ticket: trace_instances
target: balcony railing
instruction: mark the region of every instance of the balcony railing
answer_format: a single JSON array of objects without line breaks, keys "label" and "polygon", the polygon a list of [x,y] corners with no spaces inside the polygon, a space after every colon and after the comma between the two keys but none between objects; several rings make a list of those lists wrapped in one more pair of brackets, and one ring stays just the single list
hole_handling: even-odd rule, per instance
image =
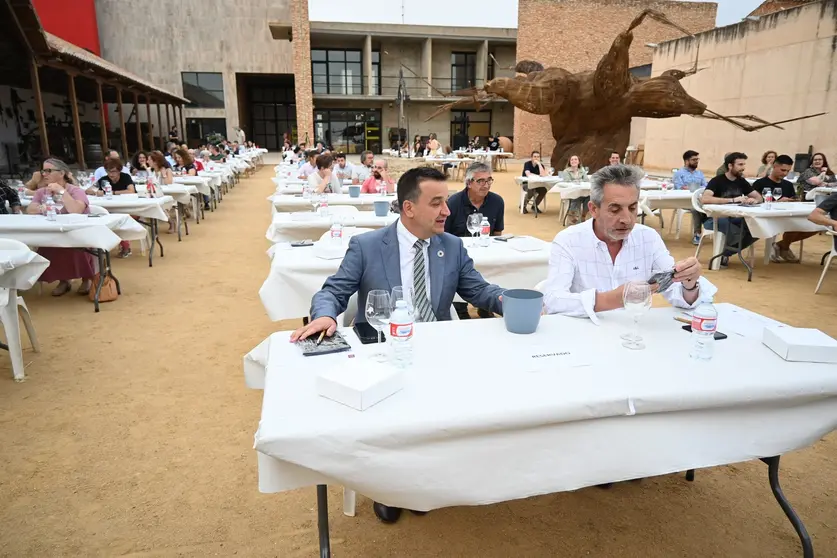
[{"label": "balcony railing", "polygon": [[[454,80],[450,78],[433,78],[430,82],[431,88],[424,79],[413,76],[404,76],[404,83],[407,95],[413,100],[442,97],[461,90],[482,86],[484,80],[477,80],[475,84],[462,80]],[[314,87],[314,95],[323,95],[328,94],[338,96],[347,96],[352,95],[359,96],[368,94],[366,81],[364,78],[359,85],[356,81],[349,83],[330,84],[329,92],[325,91],[325,87],[320,88]],[[376,88],[371,94],[393,99],[397,98],[399,87],[399,77],[395,75],[389,76],[381,76],[379,83],[375,84]]]}]

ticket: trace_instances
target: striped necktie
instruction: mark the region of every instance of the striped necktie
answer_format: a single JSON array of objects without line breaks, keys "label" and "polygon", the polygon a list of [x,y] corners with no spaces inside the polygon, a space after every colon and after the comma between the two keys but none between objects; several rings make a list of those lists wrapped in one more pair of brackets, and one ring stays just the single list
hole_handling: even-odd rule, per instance
[{"label": "striped necktie", "polygon": [[425,267],[424,247],[426,241],[420,239],[415,242],[414,247],[413,282],[413,292],[414,312],[416,321],[421,322],[432,322],[437,320],[427,295],[427,291]]}]

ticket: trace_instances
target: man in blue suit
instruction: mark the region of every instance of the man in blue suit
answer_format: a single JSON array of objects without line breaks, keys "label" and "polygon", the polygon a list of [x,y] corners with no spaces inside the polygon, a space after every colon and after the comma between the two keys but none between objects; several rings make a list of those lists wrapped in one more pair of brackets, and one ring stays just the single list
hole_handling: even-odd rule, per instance
[{"label": "man in blue suit", "polygon": [[[502,288],[487,283],[475,269],[460,238],[444,232],[445,223],[450,212],[447,206],[448,190],[445,175],[430,167],[418,167],[405,172],[398,181],[397,191],[400,219],[388,227],[351,237],[347,252],[337,273],[327,279],[322,288],[312,299],[309,324],[295,331],[291,337],[292,343],[324,331],[331,336],[337,327],[336,317],[344,312],[351,296],[358,292],[358,307],[363,308],[369,291],[376,289],[390,291],[397,286],[412,287],[415,321],[451,320],[450,307],[456,293],[476,307],[502,314]],[[400,517],[401,509],[374,503],[375,514],[384,522],[394,522]],[[358,311],[356,321],[365,321],[364,311]]]}]

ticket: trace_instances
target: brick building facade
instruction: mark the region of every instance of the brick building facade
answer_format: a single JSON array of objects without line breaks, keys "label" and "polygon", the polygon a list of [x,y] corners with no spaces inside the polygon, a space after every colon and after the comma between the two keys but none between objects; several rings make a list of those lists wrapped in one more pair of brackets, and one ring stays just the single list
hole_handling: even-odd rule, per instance
[{"label": "brick building facade", "polygon": [[[643,9],[650,8],[663,12],[674,22],[696,33],[715,28],[717,5],[711,2],[682,2],[655,0],[519,0],[517,60],[533,60],[541,62],[545,67],[558,66],[572,72],[593,70],[603,55],[607,52],[616,36],[627,28],[630,23]],[[514,142],[516,156],[526,158],[533,149],[541,149],[547,157],[554,147],[548,116],[533,115],[515,108]],[[652,61],[653,51],[644,45],[681,37],[682,33],[649,18],[634,33],[634,40],[630,51],[631,67],[647,65]]]}]

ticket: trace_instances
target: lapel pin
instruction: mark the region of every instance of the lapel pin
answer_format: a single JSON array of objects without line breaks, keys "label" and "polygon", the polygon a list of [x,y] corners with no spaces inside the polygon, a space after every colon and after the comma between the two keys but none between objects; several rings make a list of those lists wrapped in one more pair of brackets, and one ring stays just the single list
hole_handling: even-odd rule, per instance
[{"label": "lapel pin", "polygon": [[444,257],[444,251],[440,250],[437,252],[437,256],[440,258]]}]

